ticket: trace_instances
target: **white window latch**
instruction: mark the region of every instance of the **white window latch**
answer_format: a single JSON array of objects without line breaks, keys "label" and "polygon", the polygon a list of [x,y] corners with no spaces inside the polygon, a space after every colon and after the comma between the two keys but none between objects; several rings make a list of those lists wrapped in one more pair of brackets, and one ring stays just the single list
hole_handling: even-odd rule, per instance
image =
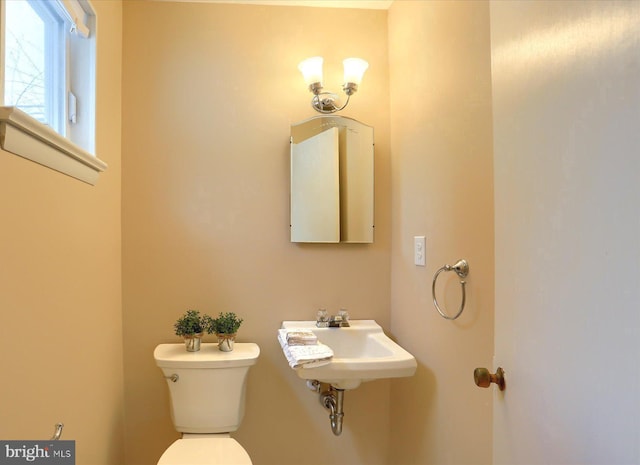
[{"label": "white window latch", "polygon": [[69,92],[68,95],[68,119],[71,124],[76,124],[77,120],[77,100],[75,95],[71,92]]}]

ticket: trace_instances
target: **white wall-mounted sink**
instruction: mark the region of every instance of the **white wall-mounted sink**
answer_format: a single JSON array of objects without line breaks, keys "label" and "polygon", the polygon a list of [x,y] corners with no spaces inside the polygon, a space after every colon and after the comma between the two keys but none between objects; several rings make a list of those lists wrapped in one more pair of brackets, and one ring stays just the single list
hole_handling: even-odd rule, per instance
[{"label": "white wall-mounted sink", "polygon": [[388,337],[374,320],[350,320],[350,327],[334,328],[318,328],[315,321],[283,321],[282,328],[289,329],[301,328],[313,331],[319,341],[333,349],[334,356],[329,364],[311,368],[302,367],[295,370],[300,378],[328,383],[339,389],[353,389],[359,386],[361,382],[384,378],[391,378],[412,376],[416,372],[417,364],[415,358],[408,352]]}]

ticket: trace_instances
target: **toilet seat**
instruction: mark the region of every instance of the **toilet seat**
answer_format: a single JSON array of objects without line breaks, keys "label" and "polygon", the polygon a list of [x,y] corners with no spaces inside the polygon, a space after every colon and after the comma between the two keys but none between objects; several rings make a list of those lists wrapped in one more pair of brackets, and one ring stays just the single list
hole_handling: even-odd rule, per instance
[{"label": "toilet seat", "polygon": [[252,465],[249,455],[235,439],[228,437],[216,438],[218,437],[197,437],[199,438],[178,439],[165,451],[158,462],[158,465]]}]

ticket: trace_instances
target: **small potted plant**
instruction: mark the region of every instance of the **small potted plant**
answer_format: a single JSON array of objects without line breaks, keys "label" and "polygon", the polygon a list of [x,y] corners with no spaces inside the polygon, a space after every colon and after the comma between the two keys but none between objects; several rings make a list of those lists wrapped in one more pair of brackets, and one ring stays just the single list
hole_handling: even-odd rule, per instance
[{"label": "small potted plant", "polygon": [[216,333],[218,338],[218,346],[221,351],[229,352],[233,350],[237,332],[243,321],[243,319],[238,317],[234,312],[227,312],[223,313],[221,312],[218,317],[211,321],[211,330]]},{"label": "small potted plant", "polygon": [[210,316],[206,315],[200,315],[200,312],[196,310],[189,310],[177,320],[174,326],[176,335],[184,338],[186,350],[190,352],[194,352],[200,350],[201,339],[204,332],[211,333],[212,331],[212,320]]}]

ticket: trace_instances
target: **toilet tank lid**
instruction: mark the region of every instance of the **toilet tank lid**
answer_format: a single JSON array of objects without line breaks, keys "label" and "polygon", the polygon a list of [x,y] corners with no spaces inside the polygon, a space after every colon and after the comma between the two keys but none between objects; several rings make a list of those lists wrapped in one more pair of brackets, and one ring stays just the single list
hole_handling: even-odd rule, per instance
[{"label": "toilet tank lid", "polygon": [[205,343],[201,344],[201,350],[196,352],[187,352],[184,344],[161,344],[156,347],[154,351],[154,356],[156,363],[159,367],[184,368],[225,368],[247,366],[255,364],[260,353],[259,345],[253,343],[234,343],[234,351],[228,352],[220,351],[217,343]]}]

